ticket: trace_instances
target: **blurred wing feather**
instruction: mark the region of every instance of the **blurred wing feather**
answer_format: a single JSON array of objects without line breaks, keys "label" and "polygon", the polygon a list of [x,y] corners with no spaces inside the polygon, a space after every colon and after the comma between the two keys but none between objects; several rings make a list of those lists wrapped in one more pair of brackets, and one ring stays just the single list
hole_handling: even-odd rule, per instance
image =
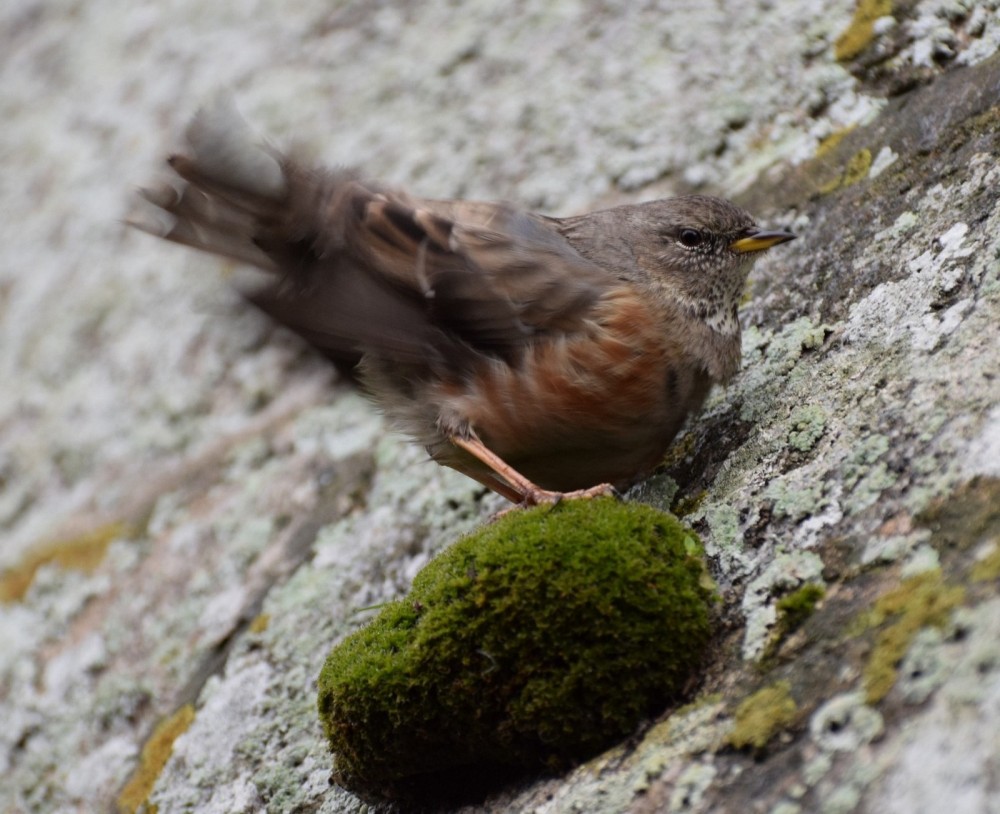
[{"label": "blurred wing feather", "polygon": [[596,303],[615,280],[579,254],[545,219],[503,204],[420,200],[364,182],[351,170],[309,170],[250,139],[247,126],[233,110],[199,114],[188,129],[188,150],[168,161],[175,175],[157,188],[144,190],[130,223],[169,240],[232,258],[270,272],[265,282],[244,292],[258,306],[332,355],[350,358],[369,352],[405,363],[463,366],[482,352],[512,360],[535,336],[581,330]]}]

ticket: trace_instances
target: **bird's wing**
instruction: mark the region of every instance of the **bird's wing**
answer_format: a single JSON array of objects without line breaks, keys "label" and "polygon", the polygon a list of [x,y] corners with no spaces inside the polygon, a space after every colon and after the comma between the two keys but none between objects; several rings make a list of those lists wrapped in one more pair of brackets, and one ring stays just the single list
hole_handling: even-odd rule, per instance
[{"label": "bird's wing", "polygon": [[189,149],[169,161],[176,176],[169,184],[142,193],[146,210],[131,222],[167,239],[250,263],[271,273],[264,284],[247,292],[248,299],[334,356],[372,351],[401,361],[425,363],[483,353],[509,358],[539,334],[580,330],[597,300],[617,281],[583,257],[542,218],[503,204],[425,201],[360,181],[353,171],[310,171],[252,140],[237,113],[226,109],[200,113],[188,130]]},{"label": "bird's wing", "polygon": [[372,273],[422,298],[428,319],[474,347],[502,356],[540,335],[575,332],[581,328],[597,300],[616,281],[603,270],[583,258],[541,218],[508,205],[461,202],[414,201],[390,195],[374,195],[357,222],[358,236]]}]

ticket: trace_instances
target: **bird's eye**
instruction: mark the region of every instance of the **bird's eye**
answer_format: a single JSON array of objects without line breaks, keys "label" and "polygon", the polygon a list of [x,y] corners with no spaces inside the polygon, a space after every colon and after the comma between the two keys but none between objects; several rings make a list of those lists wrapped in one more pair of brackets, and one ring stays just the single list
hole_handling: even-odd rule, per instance
[{"label": "bird's eye", "polygon": [[703,237],[702,233],[695,229],[689,228],[684,228],[679,234],[679,239],[682,245],[688,248],[693,248],[699,246],[703,241]]}]

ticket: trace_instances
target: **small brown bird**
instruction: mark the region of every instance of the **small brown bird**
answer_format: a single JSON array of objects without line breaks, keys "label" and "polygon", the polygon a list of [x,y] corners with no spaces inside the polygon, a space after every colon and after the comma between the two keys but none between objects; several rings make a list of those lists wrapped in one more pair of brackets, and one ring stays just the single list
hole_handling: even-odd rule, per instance
[{"label": "small brown bird", "polygon": [[502,203],[421,199],[362,179],[355,171],[310,168],[258,142],[229,102],[200,111],[186,131],[187,149],[167,161],[178,179],[143,194],[130,223],[166,239],[232,258],[272,273],[266,284],[245,293],[259,307],[335,358],[360,361],[360,375],[372,397],[395,424],[425,446],[433,460],[462,472],[514,502],[528,504],[606,493],[632,484],[656,466],[687,416],[701,407],[713,383],[728,381],[739,369],[741,346],[737,308],[749,270],[760,252],[795,237],[787,231],[763,231],[741,207],[717,198],[693,195],[618,207],[570,218],[543,217]]}]

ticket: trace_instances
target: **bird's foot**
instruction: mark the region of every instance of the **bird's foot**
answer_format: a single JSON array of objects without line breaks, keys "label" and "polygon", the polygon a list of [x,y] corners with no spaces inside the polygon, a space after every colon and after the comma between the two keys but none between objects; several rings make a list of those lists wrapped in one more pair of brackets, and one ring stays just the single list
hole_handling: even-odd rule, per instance
[{"label": "bird's foot", "polygon": [[488,522],[492,523],[510,513],[524,509],[539,506],[548,506],[553,507],[565,500],[588,499],[603,497],[613,497],[620,500],[622,495],[610,484],[604,483],[590,488],[563,492],[545,490],[537,487],[526,490],[521,500],[514,505],[497,512],[490,517]]},{"label": "bird's foot", "polygon": [[620,494],[611,484],[603,483],[592,487],[567,492],[551,491],[536,487],[526,490],[519,506],[525,508],[542,505],[556,505],[564,500],[589,499],[600,497],[611,497],[620,498]]}]

